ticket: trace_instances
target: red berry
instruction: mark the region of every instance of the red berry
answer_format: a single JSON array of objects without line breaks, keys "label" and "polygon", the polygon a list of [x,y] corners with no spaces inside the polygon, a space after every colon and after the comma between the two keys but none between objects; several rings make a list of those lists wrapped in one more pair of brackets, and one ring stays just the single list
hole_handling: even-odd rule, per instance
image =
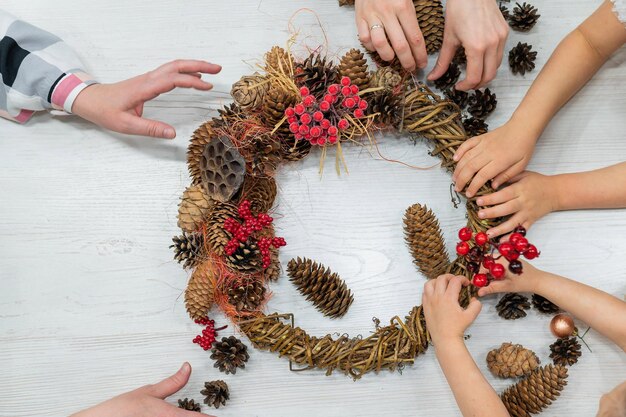
[{"label": "red berry", "polygon": [[523,272],[523,266],[521,262],[517,260],[514,260],[510,262],[509,266],[509,270],[513,273],[519,275]]},{"label": "red berry", "polygon": [[348,108],[354,108],[356,105],[356,101],[352,98],[346,98],[344,102],[344,106]]},{"label": "red berry", "polygon": [[516,243],[519,239],[525,237],[518,233],[512,233],[509,238],[509,242],[514,245],[516,244]]},{"label": "red berry", "polygon": [[350,96],[351,94],[351,92],[350,87],[344,86],[341,90],[342,95],[345,96]]},{"label": "red berry", "polygon": [[368,108],[368,102],[365,100],[360,100],[358,105],[359,109],[364,110]]},{"label": "red berry", "polygon": [[487,285],[488,283],[487,275],[485,274],[476,274],[473,279],[473,284],[477,287],[483,287]]},{"label": "red berry", "polygon": [[312,119],[311,115],[307,113],[305,113],[300,116],[300,120],[303,124],[307,125],[311,123]]},{"label": "red berry", "polygon": [[313,119],[318,122],[321,122],[324,118],[324,116],[322,112],[321,111],[317,111],[313,113]]},{"label": "red berry", "polygon": [[491,256],[488,255],[483,258],[483,262],[482,263],[485,268],[490,269],[491,267],[495,262],[492,256]]},{"label": "red berry", "polygon": [[285,111],[285,115],[288,117],[293,117],[295,114],[295,109],[294,111],[293,107],[288,107]]},{"label": "red berry", "polygon": [[513,261],[518,259],[520,255],[520,253],[519,252],[515,250],[511,250],[505,258],[510,261]]},{"label": "red berry", "polygon": [[336,95],[338,94],[340,90],[340,86],[338,84],[334,84],[328,87],[328,93],[332,95]]},{"label": "red berry", "polygon": [[305,135],[309,133],[309,127],[305,125],[301,125],[299,128],[299,133],[303,135]]},{"label": "red berry", "polygon": [[287,120],[289,124],[293,123],[298,121],[298,119],[295,115],[294,117],[288,117]]},{"label": "red berry", "polygon": [[331,109],[331,105],[329,102],[325,101],[324,101],[320,103],[319,107],[321,111],[326,112]]},{"label": "red berry", "polygon": [[338,127],[340,130],[344,130],[348,128],[349,126],[349,122],[345,119],[341,119],[338,123]]},{"label": "red berry", "polygon": [[323,119],[320,124],[323,129],[329,129],[331,126],[331,122],[327,119]]},{"label": "red berry", "polygon": [[332,104],[335,100],[335,96],[334,96],[330,94],[326,94],[323,99],[323,101],[328,102],[330,104]]},{"label": "red berry", "polygon": [[302,104],[297,104],[294,108],[295,114],[300,115],[302,115],[305,111],[305,106]]},{"label": "red berry", "polygon": [[470,249],[469,244],[466,242],[459,242],[456,247],[456,251],[458,255],[463,256],[467,255]]},{"label": "red berry", "polygon": [[296,122],[289,124],[289,130],[293,133],[298,133],[300,125]]},{"label": "red berry", "polygon": [[351,93],[354,95],[358,94],[359,90],[359,87],[356,85],[352,85],[350,86],[351,90]]},{"label": "red berry", "polygon": [[341,85],[344,86],[349,86],[351,85],[351,81],[349,77],[345,76],[344,75],[341,79]]},{"label": "red berry", "polygon": [[515,250],[514,249],[513,245],[510,243],[507,242],[503,243],[498,246],[498,250],[501,255],[505,257],[507,257],[511,251]]},{"label": "red berry", "polygon": [[537,258],[540,254],[538,250],[535,245],[530,244],[527,248],[523,253],[524,257],[530,260]]},{"label": "red berry", "polygon": [[317,139],[317,143],[319,146],[323,146],[325,144],[326,140],[325,138],[321,137]]},{"label": "red berry", "polygon": [[300,88],[300,92],[301,96],[305,97],[310,95],[310,89],[305,86],[304,86]]},{"label": "red berry", "polygon": [[338,138],[337,136],[329,136],[328,139],[329,143],[334,144],[337,142]]},{"label": "red berry", "polygon": [[303,104],[307,107],[311,107],[316,101],[314,97],[315,96],[309,95],[303,99]]},{"label": "red berry", "polygon": [[474,239],[477,245],[481,246],[485,245],[488,241],[489,239],[486,233],[482,232],[480,232],[475,235]]},{"label": "red berry", "polygon": [[522,237],[518,239],[514,246],[517,251],[522,252],[528,247],[528,240],[524,237]]},{"label": "red berry", "polygon": [[461,239],[463,241],[469,241],[472,237],[472,232],[470,228],[469,227],[465,227],[461,229],[460,229],[458,233],[459,239]]},{"label": "red berry", "polygon": [[303,138],[303,136],[301,134],[297,133],[293,136],[295,136],[296,140],[302,140]]},{"label": "red berry", "polygon": [[310,133],[312,137],[320,137],[321,133],[322,133],[320,128],[316,126],[310,129]]},{"label": "red berry", "polygon": [[359,109],[357,109],[354,111],[354,115],[356,118],[360,118],[364,117],[364,113],[363,110]]},{"label": "red berry", "polygon": [[522,235],[522,236],[526,236],[526,232],[527,232],[525,228],[524,227],[520,225],[521,226],[517,226],[513,231],[514,233],[518,233]]},{"label": "red berry", "polygon": [[504,277],[505,272],[505,268],[502,264],[496,263],[494,262],[489,269],[490,272],[494,279],[498,280]]},{"label": "red berry", "polygon": [[330,126],[328,129],[328,134],[331,136],[336,136],[338,134],[338,130],[336,126]]}]

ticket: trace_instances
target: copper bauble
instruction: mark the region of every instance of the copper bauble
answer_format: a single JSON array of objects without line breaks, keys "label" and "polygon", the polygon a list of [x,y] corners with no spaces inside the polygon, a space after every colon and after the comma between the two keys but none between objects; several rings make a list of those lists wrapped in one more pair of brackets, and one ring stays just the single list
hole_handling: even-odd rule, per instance
[{"label": "copper bauble", "polygon": [[558,314],[551,320],[550,327],[552,332],[556,337],[561,338],[568,337],[574,334],[576,330],[573,319],[570,315],[564,314]]}]

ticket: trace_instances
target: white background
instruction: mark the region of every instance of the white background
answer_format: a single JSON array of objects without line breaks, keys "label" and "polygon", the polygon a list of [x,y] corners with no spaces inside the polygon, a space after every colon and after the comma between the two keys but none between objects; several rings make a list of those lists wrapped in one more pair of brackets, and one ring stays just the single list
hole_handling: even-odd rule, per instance
[{"label": "white background", "polygon": [[[179,136],[174,142],[114,135],[77,119],[38,115],[26,127],[0,120],[0,416],[62,416],[171,374],[186,360],[195,368],[189,384],[179,396],[199,399],[203,381],[224,378],[231,387],[231,402],[217,416],[344,416],[348,415],[455,416],[460,414],[431,350],[402,373],[371,374],[356,382],[341,374],[325,377],[322,372],[290,373],[287,361],[272,354],[253,350],[246,370],[226,376],[214,370],[207,354],[190,341],[201,329],[187,318],[182,297],[188,274],[171,259],[170,238],[177,233],[176,218],[178,199],[189,181],[185,161],[187,142],[194,129],[229,101],[230,84],[253,70],[253,66],[272,45],[284,45],[289,37],[288,21],[299,8],[310,7],[316,11],[329,39],[329,55],[338,56],[357,43],[352,9],[339,9],[335,0],[191,1],[0,1],[1,8],[59,35],[79,51],[89,70],[103,83],[125,79],[176,58],[204,58],[224,65],[211,94],[178,90],[147,105],[146,115],[174,124]],[[464,222],[464,210],[451,207],[449,192],[450,176],[438,167],[422,172],[384,161],[367,147],[347,146],[345,152],[350,174],[338,177],[332,169],[333,151],[322,179],[317,172],[319,152],[280,171],[276,213],[278,231],[289,244],[280,254],[283,266],[294,256],[309,256],[337,270],[355,293],[355,301],[345,319],[329,321],[310,306],[284,277],[274,287],[268,311],[295,312],[297,324],[317,335],[335,331],[368,334],[373,315],[385,321],[419,304],[424,278],[416,272],[403,241],[402,216],[409,204],[426,203],[439,216],[450,251],[455,243],[455,232]],[[625,160],[626,69],[615,56],[554,120],[541,139],[529,168],[548,174],[594,169]],[[528,236],[543,250],[537,266],[600,288],[622,298],[626,291],[626,213],[623,209],[554,213],[539,221]],[[571,370],[567,389],[546,415],[594,416],[600,395],[625,379],[626,355],[592,330],[586,339],[592,348]],[[506,322],[495,315],[496,298],[484,300],[483,312],[469,331],[468,346],[484,373],[486,352],[506,341],[521,343],[535,351],[544,363],[549,362],[549,318],[531,311],[526,319]],[[594,10],[600,2],[535,1],[543,17],[529,34],[511,33],[506,51],[519,41],[530,42],[538,52],[537,67],[541,68],[558,41]],[[538,72],[514,77],[505,62],[491,86],[498,96],[498,108],[488,121],[493,128],[505,122]],[[424,167],[438,162],[427,154],[428,144],[390,135],[379,138],[383,155]],[[312,14],[304,12],[293,18],[302,42],[314,48],[324,40]],[[487,376],[499,392],[511,382]]]}]

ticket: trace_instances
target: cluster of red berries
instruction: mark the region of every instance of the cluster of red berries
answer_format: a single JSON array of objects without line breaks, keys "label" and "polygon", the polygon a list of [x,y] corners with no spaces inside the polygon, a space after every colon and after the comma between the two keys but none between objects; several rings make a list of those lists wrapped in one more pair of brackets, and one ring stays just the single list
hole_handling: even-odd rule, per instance
[{"label": "cluster of red berries", "polygon": [[217,336],[217,332],[226,328],[228,326],[225,326],[215,329],[214,324],[215,326],[214,320],[212,320],[207,317],[199,319],[194,322],[205,327],[200,335],[198,335],[193,339],[193,343],[199,345],[202,349],[206,351],[212,348],[212,345],[215,341]]},{"label": "cluster of red berries", "polygon": [[[245,200],[238,206],[238,215],[240,219],[244,219],[242,224],[239,220],[231,217],[225,220],[223,229],[233,236],[229,241],[225,247],[225,253],[230,256],[236,252],[240,244],[246,242],[250,239],[254,239],[253,233],[261,231],[273,223],[273,218],[265,213],[261,213],[256,216],[253,216],[250,209],[251,205],[250,201]],[[262,237],[256,241],[262,256],[262,267],[265,268],[269,267],[271,263],[270,250],[271,247],[278,248],[286,245],[286,241],[281,237]]]},{"label": "cluster of red berries", "polygon": [[[473,274],[472,284],[478,287],[484,287],[492,280],[500,280],[504,278],[505,272],[505,266],[497,262],[502,256],[509,262],[508,271],[518,275],[523,273],[523,266],[519,259],[521,255],[530,260],[538,257],[540,253],[535,245],[530,244],[526,238],[526,229],[519,225],[505,242],[498,242],[489,239],[486,233],[480,232],[474,235],[468,227],[461,228],[458,234],[460,241],[456,247],[457,254],[466,258],[468,271]],[[485,273],[480,272],[481,266],[487,269]],[[473,248],[469,243],[473,239]],[[496,250],[500,255],[494,255]]]},{"label": "cluster of red berries", "polygon": [[340,84],[333,84],[329,86],[325,95],[321,100],[317,100],[310,92],[309,88],[305,86],[300,88],[302,101],[293,107],[288,107],[285,111],[290,130],[297,140],[307,140],[313,145],[323,146],[328,143],[335,144],[338,140],[340,131],[350,128],[350,122],[340,116],[350,113],[356,118],[361,118],[365,116],[364,112],[368,106],[367,101],[359,97],[359,87],[351,82],[350,78],[343,76]]}]

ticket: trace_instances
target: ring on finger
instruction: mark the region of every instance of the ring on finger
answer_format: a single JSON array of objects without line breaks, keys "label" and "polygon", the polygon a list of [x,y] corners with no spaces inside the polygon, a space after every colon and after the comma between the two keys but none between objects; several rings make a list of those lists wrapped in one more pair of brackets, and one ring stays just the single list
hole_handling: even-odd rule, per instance
[{"label": "ring on finger", "polygon": [[378,23],[376,24],[372,24],[374,25],[370,26],[370,31],[374,30],[375,29],[384,29],[384,26],[382,24],[378,24]]}]

